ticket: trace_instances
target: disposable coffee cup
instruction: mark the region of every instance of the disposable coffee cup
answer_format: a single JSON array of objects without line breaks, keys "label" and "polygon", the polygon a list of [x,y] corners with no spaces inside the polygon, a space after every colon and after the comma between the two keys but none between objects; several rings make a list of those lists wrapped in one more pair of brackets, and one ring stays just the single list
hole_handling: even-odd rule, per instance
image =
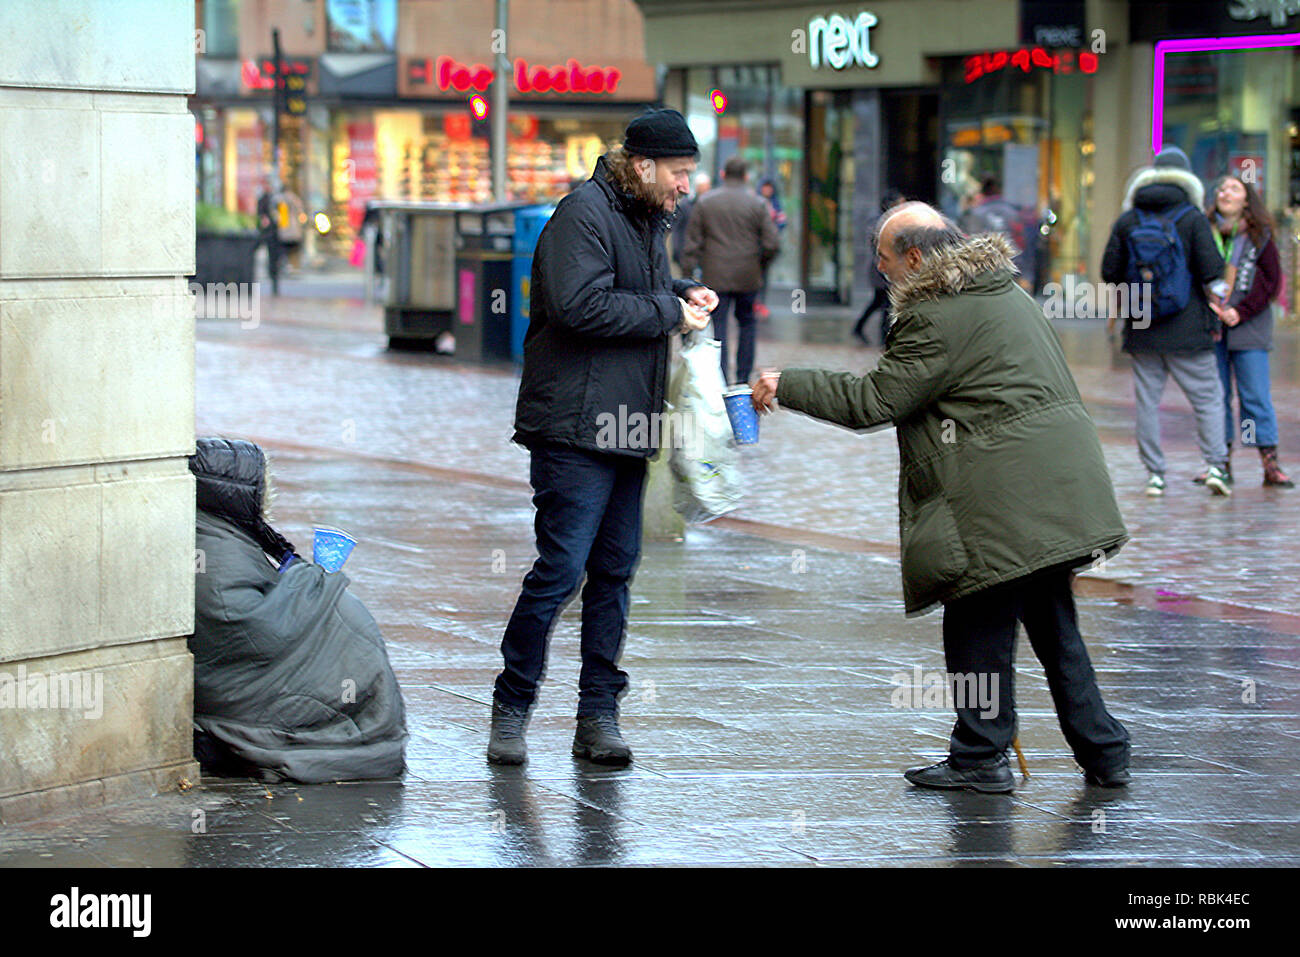
[{"label": "disposable coffee cup", "polygon": [[758,415],[752,404],[752,389],[747,386],[737,386],[727,390],[724,394],[724,402],[737,445],[757,444],[759,436],[759,422]]},{"label": "disposable coffee cup", "polygon": [[324,526],[319,526],[314,528],[313,547],[313,561],[325,569],[327,573],[337,572],[347,560],[356,544],[356,540],[344,532],[336,528]]}]

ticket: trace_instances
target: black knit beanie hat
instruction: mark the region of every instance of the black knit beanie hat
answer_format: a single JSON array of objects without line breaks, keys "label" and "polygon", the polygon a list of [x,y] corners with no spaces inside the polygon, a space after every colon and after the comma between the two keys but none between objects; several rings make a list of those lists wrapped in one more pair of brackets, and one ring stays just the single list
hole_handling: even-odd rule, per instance
[{"label": "black knit beanie hat", "polygon": [[626,153],[654,158],[680,156],[697,156],[699,151],[697,142],[680,112],[670,109],[650,109],[634,118],[627,127],[623,147]]}]

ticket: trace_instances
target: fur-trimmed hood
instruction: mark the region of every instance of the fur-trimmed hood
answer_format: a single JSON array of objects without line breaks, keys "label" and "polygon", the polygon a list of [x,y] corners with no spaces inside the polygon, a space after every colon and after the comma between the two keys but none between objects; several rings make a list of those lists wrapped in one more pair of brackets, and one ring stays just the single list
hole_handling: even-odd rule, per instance
[{"label": "fur-trimmed hood", "polygon": [[1015,250],[1006,238],[996,233],[986,233],[968,237],[958,244],[932,254],[915,273],[890,287],[890,300],[896,312],[916,303],[961,294],[973,286],[984,274],[1003,269],[1013,276],[1018,270],[1013,261]]},{"label": "fur-trimmed hood", "polygon": [[1124,210],[1132,209],[1136,192],[1146,186],[1165,184],[1176,186],[1182,189],[1190,203],[1198,209],[1204,208],[1204,188],[1199,178],[1191,172],[1174,167],[1153,167],[1138,170],[1131,178],[1127,187],[1123,206]]}]

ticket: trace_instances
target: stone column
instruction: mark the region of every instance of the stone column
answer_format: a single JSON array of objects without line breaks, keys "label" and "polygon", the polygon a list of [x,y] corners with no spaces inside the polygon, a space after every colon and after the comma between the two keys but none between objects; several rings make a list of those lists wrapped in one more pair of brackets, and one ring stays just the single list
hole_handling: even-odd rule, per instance
[{"label": "stone column", "polygon": [[194,267],[194,127],[185,99],[194,89],[194,7],[175,0],[6,0],[0,4],[0,822],[151,793],[198,777],[191,744],[193,669],[185,638],[193,629],[195,488],[185,462],[194,445],[194,311],[184,278]]}]

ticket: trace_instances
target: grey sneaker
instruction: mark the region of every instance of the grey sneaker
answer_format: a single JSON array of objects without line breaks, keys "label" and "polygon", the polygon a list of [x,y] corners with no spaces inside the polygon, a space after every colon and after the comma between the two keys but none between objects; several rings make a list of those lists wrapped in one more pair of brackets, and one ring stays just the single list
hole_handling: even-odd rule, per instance
[{"label": "grey sneaker", "polygon": [[1212,466],[1206,470],[1205,486],[1215,495],[1226,496],[1231,496],[1232,477],[1224,469]]},{"label": "grey sneaker", "polygon": [[492,710],[490,739],[487,752],[488,763],[507,765],[519,765],[526,761],[527,755],[524,734],[529,718],[529,709],[504,705],[494,697]]},{"label": "grey sneaker", "polygon": [[602,764],[625,766],[632,762],[632,752],[621,735],[616,714],[612,712],[601,712],[593,715],[579,716],[572,751],[574,756]]},{"label": "grey sneaker", "polygon": [[1155,497],[1163,496],[1165,489],[1165,483],[1163,477],[1151,472],[1145,487],[1146,496]]}]

